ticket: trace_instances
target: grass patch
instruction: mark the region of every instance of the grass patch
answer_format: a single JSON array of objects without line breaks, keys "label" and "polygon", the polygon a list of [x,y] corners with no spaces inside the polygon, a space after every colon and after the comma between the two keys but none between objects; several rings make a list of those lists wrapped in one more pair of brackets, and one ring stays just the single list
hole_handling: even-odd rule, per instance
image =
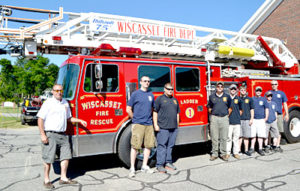
[{"label": "grass patch", "polygon": [[0,128],[24,128],[28,126],[22,125],[21,126],[20,118],[12,117],[0,117]]},{"label": "grass patch", "polygon": [[21,111],[21,107],[14,108],[8,107],[6,107],[0,106],[0,114],[3,113],[20,113]]}]

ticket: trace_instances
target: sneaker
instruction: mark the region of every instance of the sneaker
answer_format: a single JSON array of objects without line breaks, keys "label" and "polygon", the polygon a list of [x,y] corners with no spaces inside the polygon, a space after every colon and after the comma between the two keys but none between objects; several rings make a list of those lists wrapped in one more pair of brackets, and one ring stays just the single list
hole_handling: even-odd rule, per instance
[{"label": "sneaker", "polygon": [[217,159],[219,157],[215,156],[211,156],[210,159],[210,161],[213,161]]},{"label": "sneaker", "polygon": [[258,149],[258,154],[262,155],[260,156],[265,156],[265,154],[263,150],[261,148],[259,151]]},{"label": "sneaker", "polygon": [[165,166],[165,168],[172,170],[177,170],[177,168],[171,163],[167,163]]},{"label": "sneaker", "polygon": [[135,169],[130,169],[129,172],[130,170],[129,175],[130,179],[131,178],[135,177]]},{"label": "sneaker", "polygon": [[162,166],[158,166],[157,169],[158,172],[163,173],[167,173],[167,170]]},{"label": "sneaker", "polygon": [[238,154],[234,154],[233,156],[235,157],[233,158],[240,159],[240,155]]},{"label": "sneaker", "polygon": [[221,156],[221,159],[225,161],[228,161],[229,155],[225,155]]},{"label": "sneaker", "polygon": [[274,149],[275,152],[279,152],[282,153],[283,151],[283,149],[279,146]]},{"label": "sneaker", "polygon": [[265,147],[264,150],[265,153],[270,153],[271,149],[271,147],[269,145]]},{"label": "sneaker", "polygon": [[54,189],[55,188],[53,184],[50,182],[45,183],[45,181],[43,184],[44,188],[49,189]]},{"label": "sneaker", "polygon": [[149,173],[150,174],[154,172],[152,169],[151,170],[149,166],[142,166],[141,171],[142,172]]},{"label": "sneaker", "polygon": [[245,153],[247,156],[251,156],[251,153],[249,151],[245,151]]}]

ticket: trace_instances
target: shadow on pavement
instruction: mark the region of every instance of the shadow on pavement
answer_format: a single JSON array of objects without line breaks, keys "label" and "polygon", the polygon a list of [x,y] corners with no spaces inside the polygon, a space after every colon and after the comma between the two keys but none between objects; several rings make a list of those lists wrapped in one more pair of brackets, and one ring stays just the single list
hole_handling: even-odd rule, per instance
[{"label": "shadow on pavement", "polygon": [[[76,177],[84,175],[85,173],[89,171],[109,169],[112,168],[125,167],[125,165],[121,162],[116,154],[107,154],[105,155],[90,156],[86,157],[73,158],[70,162],[68,170],[68,176],[72,179],[76,178]],[[209,141],[210,142],[199,143],[184,145],[175,146],[173,150],[173,159],[175,163],[179,158],[193,157],[191,156],[204,155],[210,153],[211,149],[211,142]],[[53,165],[54,172],[57,174],[60,174],[60,165],[59,161],[56,161]]]}]

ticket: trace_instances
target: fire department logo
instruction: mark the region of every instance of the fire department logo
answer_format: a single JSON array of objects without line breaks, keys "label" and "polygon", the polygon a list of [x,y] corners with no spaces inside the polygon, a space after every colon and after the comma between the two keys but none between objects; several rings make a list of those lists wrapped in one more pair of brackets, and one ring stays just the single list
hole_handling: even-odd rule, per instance
[{"label": "fire department logo", "polygon": [[263,101],[259,101],[259,105],[263,105]]},{"label": "fire department logo", "polygon": [[173,100],[174,104],[177,105],[177,101],[175,100]]},{"label": "fire department logo", "polygon": [[277,98],[281,98],[281,95],[279,94],[277,94]]},{"label": "fire department logo", "polygon": [[223,97],[223,101],[226,102],[227,102],[227,97]]},{"label": "fire department logo", "polygon": [[238,99],[234,99],[234,103],[237,104],[238,104]]},{"label": "fire department logo", "polygon": [[272,105],[272,109],[275,110],[275,105]]},{"label": "fire department logo", "polygon": [[245,99],[245,103],[249,103],[249,99]]},{"label": "fire department logo", "polygon": [[148,96],[148,100],[151,102],[152,101],[152,97],[150,96]]},{"label": "fire department logo", "polygon": [[193,118],[195,113],[193,108],[190,107],[186,109],[185,113],[188,118]]}]

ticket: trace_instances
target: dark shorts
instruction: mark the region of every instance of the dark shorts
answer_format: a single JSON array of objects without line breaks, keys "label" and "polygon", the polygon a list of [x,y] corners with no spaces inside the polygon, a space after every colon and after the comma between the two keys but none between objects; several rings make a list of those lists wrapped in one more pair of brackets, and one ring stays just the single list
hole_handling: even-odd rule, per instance
[{"label": "dark shorts", "polygon": [[47,144],[42,144],[42,158],[45,163],[54,163],[56,153],[57,149],[60,151],[60,161],[67,160],[72,158],[70,145],[68,136],[64,134],[60,134],[51,132],[46,132],[46,134],[48,138],[49,143]]}]

